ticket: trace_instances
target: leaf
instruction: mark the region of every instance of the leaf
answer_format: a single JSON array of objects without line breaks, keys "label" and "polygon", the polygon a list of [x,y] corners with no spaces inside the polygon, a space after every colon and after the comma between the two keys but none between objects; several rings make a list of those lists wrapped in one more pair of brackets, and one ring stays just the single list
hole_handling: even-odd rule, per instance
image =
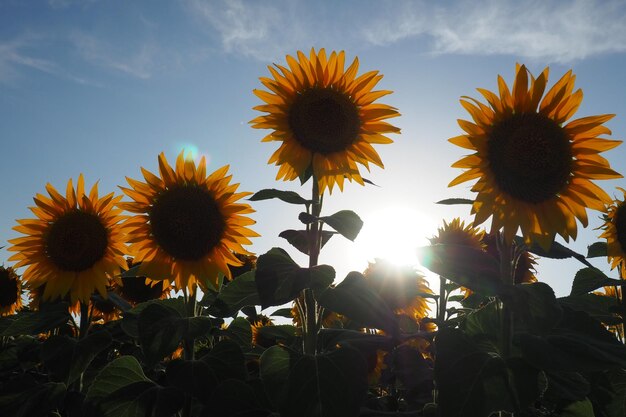
[{"label": "leaf", "polygon": [[264,189],[257,192],[248,199],[251,201],[257,201],[277,198],[285,202],[292,204],[300,204],[309,205],[311,202],[305,199],[295,192],[291,191],[284,191],[271,188],[273,189]]},{"label": "leaf", "polygon": [[606,324],[617,324],[621,323],[621,319],[613,314],[613,310],[619,307],[619,303],[614,297],[610,297],[594,294],[582,294],[584,295],[563,297],[558,299],[559,304],[577,311],[582,311],[588,314],[592,317]]},{"label": "leaf", "polygon": [[553,328],[560,321],[562,314],[562,310],[556,299],[554,292],[550,286],[541,282],[525,284],[518,284],[513,287],[513,290],[507,298],[503,297],[503,301],[512,307],[514,314],[522,320],[527,327],[527,331],[538,333],[546,332]]},{"label": "leaf", "polygon": [[470,205],[474,203],[474,200],[462,198],[451,198],[447,199],[441,200],[435,203],[437,204],[450,205],[463,205],[468,204]]},{"label": "leaf", "polygon": [[152,417],[170,417],[182,408],[184,403],[184,394],[179,390],[175,388],[159,386],[152,382],[139,382],[122,387],[115,391],[103,399],[99,404],[102,417],[135,417],[139,416]]},{"label": "leaf", "polygon": [[610,401],[606,405],[609,416],[614,417],[622,416],[626,415],[626,371],[623,369],[617,369],[609,372],[609,378],[614,394]]},{"label": "leaf", "polygon": [[45,417],[49,416],[52,410],[60,408],[67,393],[67,388],[65,384],[54,382],[47,382],[34,385],[28,389],[24,389],[13,395],[7,393],[8,389],[8,385],[3,387],[3,391],[0,395],[0,414],[13,417]]},{"label": "leaf", "polygon": [[608,247],[606,242],[596,242],[588,246],[588,249],[587,258],[603,257],[607,257],[608,253]]},{"label": "leaf", "polygon": [[596,268],[584,268],[577,272],[574,279],[570,296],[576,296],[586,294],[597,289],[607,286],[622,285],[626,286],[626,281],[616,279],[612,279],[606,276],[603,272]]},{"label": "leaf", "polygon": [[131,356],[121,356],[108,364],[101,370],[95,378],[88,391],[87,390],[86,401],[96,401],[105,397],[119,389],[137,382],[151,382],[144,374],[141,366],[135,357]]},{"label": "leaf", "polygon": [[260,358],[260,375],[266,393],[275,408],[279,408],[286,400],[287,393],[291,354],[287,350],[280,346],[272,346],[264,351]]},{"label": "leaf", "polygon": [[458,284],[466,287],[485,296],[494,296],[502,293],[506,287],[500,279],[500,271],[499,264],[495,257],[482,250],[464,245],[441,244],[418,248],[418,257],[422,265],[432,271]]},{"label": "leaf", "polygon": [[278,309],[271,313],[271,316],[275,316],[282,317],[290,319],[292,319],[292,317],[291,308],[287,308],[282,308]]},{"label": "leaf", "polygon": [[235,342],[245,351],[251,349],[252,345],[252,332],[250,323],[245,318],[241,317],[237,317],[231,322],[225,332],[228,337]]},{"label": "leaf", "polygon": [[[550,247],[547,251],[534,242],[530,247],[526,246],[529,252],[533,253],[539,256],[554,259],[559,259],[574,258],[589,267],[593,267],[582,254],[580,254],[553,240]],[[523,247],[525,244],[522,237],[516,236],[515,241],[518,246]]]},{"label": "leaf", "polygon": [[342,210],[332,215],[319,218],[340,234],[353,242],[358,235],[363,225],[363,222],[357,214],[349,210]]},{"label": "leaf", "polygon": [[212,369],[219,381],[233,378],[235,379],[246,380],[247,376],[247,372],[245,364],[245,357],[239,345],[233,341],[228,339],[224,339],[217,343],[210,352],[200,359],[208,365]]},{"label": "leaf", "polygon": [[289,375],[286,401],[280,411],[281,417],[355,417],[359,415],[359,411],[367,390],[367,364],[358,352],[350,348],[340,348],[329,353],[312,356],[306,355],[295,361]]},{"label": "leaf", "polygon": [[470,338],[457,329],[443,328],[439,332],[435,340],[437,354],[435,362],[435,377],[439,390],[439,404],[442,417],[488,417],[492,412],[503,411],[513,412],[515,408],[511,397],[508,374],[505,362],[498,356],[478,349]]},{"label": "leaf", "polygon": [[203,410],[201,417],[211,417],[215,416],[234,417],[248,417],[266,416],[270,413],[261,409],[253,389],[250,385],[241,380],[229,379],[221,383],[214,389]]},{"label": "leaf", "polygon": [[589,399],[584,399],[586,400],[574,402],[565,407],[556,417],[593,417],[595,416],[592,403]]},{"label": "leaf", "polygon": [[329,288],[319,294],[318,299],[319,304],[325,308],[345,316],[366,327],[376,328],[388,331],[393,334],[396,334],[398,330],[398,324],[395,315],[382,298],[368,286],[367,282],[362,274],[353,271],[348,274],[345,279],[334,288]]},{"label": "leaf", "polygon": [[[279,236],[285,239],[293,246],[301,252],[307,255],[309,254],[309,250],[308,233],[306,230],[294,230],[290,229],[284,231],[279,234]],[[332,236],[336,234],[335,232],[322,230],[322,237],[321,248],[325,245]]]},{"label": "leaf", "polygon": [[278,344],[289,346],[294,342],[296,335],[296,327],[288,324],[284,324],[280,325],[264,326],[257,328],[257,340],[267,341],[273,345]]},{"label": "leaf", "polygon": [[166,369],[167,380],[169,384],[194,397],[200,401],[206,404],[210,394],[217,385],[218,381],[216,375],[205,362],[198,360],[175,360],[168,363]]},{"label": "leaf", "polygon": [[17,315],[16,319],[12,321],[2,333],[2,336],[35,335],[46,332],[66,324],[70,318],[68,310],[68,304],[63,301],[58,303],[45,303],[38,312],[22,312]]},{"label": "leaf", "polygon": [[208,310],[209,314],[218,317],[231,317],[236,315],[239,310],[246,306],[255,306],[261,303],[257,290],[257,285],[255,279],[255,271],[249,271],[237,277],[227,285],[223,287],[217,297]]}]

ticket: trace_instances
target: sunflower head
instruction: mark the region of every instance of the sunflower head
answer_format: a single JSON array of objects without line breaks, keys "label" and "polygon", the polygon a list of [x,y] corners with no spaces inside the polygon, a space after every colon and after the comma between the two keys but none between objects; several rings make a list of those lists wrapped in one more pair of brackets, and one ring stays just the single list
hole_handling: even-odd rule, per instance
[{"label": "sunflower head", "polygon": [[499,95],[484,89],[478,89],[485,99],[486,104],[465,96],[460,102],[471,115],[473,121],[459,120],[459,124],[466,133],[448,140],[454,144],[474,152],[456,162],[452,167],[464,169],[463,173],[451,182],[450,186],[477,179],[471,190],[477,193],[472,209],[475,219],[474,224],[479,225],[492,216],[491,232],[502,230],[509,243],[520,228],[526,243],[535,242],[548,249],[557,234],[567,241],[577,235],[577,218],[585,228],[588,223],[586,207],[602,211],[611,198],[591,180],[621,178],[620,174],[612,170],[607,160],[600,156],[601,152],[615,147],[622,142],[600,137],[611,132],[603,124],[614,116],[610,114],[586,117],[570,121],[580,105],[583,94],[580,89],[574,91],[575,77],[570,70],[544,95],[549,71],[547,67],[536,79],[523,65],[517,65],[513,90],[509,89],[502,77],[498,77]]},{"label": "sunflower head", "polygon": [[[110,298],[104,298],[98,295],[99,294],[94,294],[91,299],[90,309],[91,313],[92,321],[103,323],[106,323],[120,319],[122,313],[115,303],[114,304]],[[113,290],[112,286],[109,290]]]},{"label": "sunflower head", "polygon": [[13,268],[10,267],[0,266],[0,316],[6,316],[14,314],[14,313],[22,308],[22,284],[20,278],[16,273]]},{"label": "sunflower head", "polygon": [[433,245],[438,244],[457,245],[468,246],[477,249],[484,250],[485,244],[482,239],[484,235],[484,231],[469,225],[466,226],[464,221],[461,221],[460,218],[454,218],[449,224],[444,220],[444,225],[438,229],[437,235],[429,239],[432,246]]},{"label": "sunflower head", "polygon": [[[526,250],[522,250],[516,260],[514,276],[514,280],[515,284],[532,283],[538,281],[535,275],[536,271],[535,267],[537,266],[536,257]],[[497,235],[488,233],[483,235],[482,240],[485,245],[485,250],[499,261],[500,257],[497,241]]]},{"label": "sunflower head", "polygon": [[626,272],[626,206],[626,192],[623,188],[617,187],[623,194],[621,199],[616,199],[609,205],[607,213],[604,218],[605,222],[602,228],[605,231],[599,237],[607,239],[607,256],[613,270],[616,266],[622,273]]},{"label": "sunflower head", "polygon": [[227,176],[228,165],[206,176],[206,161],[203,156],[197,166],[181,152],[178,156],[175,167],[170,166],[162,152],[158,157],[160,177],[142,168],[146,183],[127,178],[131,188],[121,187],[124,193],[134,201],[118,204],[122,208],[134,214],[123,223],[127,232],[134,261],[141,264],[138,272],[153,279],[173,281],[176,290],[187,288],[191,290],[196,283],[205,288],[216,288],[220,275],[231,278],[230,266],[239,266],[244,263],[233,254],[253,255],[241,246],[253,243],[248,239],[259,235],[247,227],[256,222],[244,215],[254,212],[250,206],[237,201],[252,193],[236,192],[239,184],[230,184],[231,176]]},{"label": "sunflower head", "polygon": [[[131,304],[134,305],[152,300],[168,298],[172,289],[169,280],[153,280],[144,276],[121,276],[117,281],[114,287],[114,291]],[[137,266],[131,258],[126,258],[128,269]]]},{"label": "sunflower head", "polygon": [[269,68],[272,78],[260,77],[262,84],[270,91],[254,90],[255,94],[265,103],[253,108],[267,114],[254,118],[251,122],[253,128],[273,130],[262,141],[277,141],[282,143],[267,162],[279,166],[277,179],[292,180],[299,178],[304,182],[311,174],[318,181],[321,194],[327,187],[331,193],[336,183],[342,191],[345,178],[364,184],[357,163],[369,170],[370,163],[383,168],[383,163],[372,145],[393,143],[385,134],[401,131],[384,120],[400,115],[394,107],[373,102],[392,91],[373,89],[382,78],[378,71],[373,71],[357,76],[359,62],[357,57],[348,68],[344,70],[345,52],[333,52],[327,57],[325,49],[312,49],[308,57],[298,50],[297,58],[286,56],[288,67],[276,64]]},{"label": "sunflower head", "polygon": [[25,235],[8,241],[14,245],[8,249],[17,252],[8,260],[17,261],[15,268],[29,265],[22,277],[32,289],[46,284],[42,296],[44,300],[63,298],[69,293],[71,305],[79,301],[88,302],[91,295],[95,290],[106,298],[106,288],[110,278],[114,275],[125,265],[124,256],[126,249],[121,229],[119,223],[122,218],[121,211],[115,207],[121,198],[111,193],[99,198],[96,183],[88,194],[85,193],[84,179],[81,173],[75,189],[70,178],[64,197],[50,183],[46,187],[49,197],[39,194],[34,198],[35,206],[30,209],[38,217],[34,219],[18,220],[19,225],[13,229]]},{"label": "sunflower head", "polygon": [[416,320],[426,317],[430,308],[425,295],[433,294],[424,276],[418,271],[411,267],[393,265],[387,261],[376,258],[375,262],[370,263],[363,274],[369,285],[374,291],[378,293],[391,309],[397,314],[404,314]]}]

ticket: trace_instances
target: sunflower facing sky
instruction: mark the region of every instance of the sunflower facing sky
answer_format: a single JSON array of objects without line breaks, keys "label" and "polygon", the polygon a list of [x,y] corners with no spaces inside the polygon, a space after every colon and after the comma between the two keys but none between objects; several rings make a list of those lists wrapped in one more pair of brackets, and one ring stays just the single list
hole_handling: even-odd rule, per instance
[{"label": "sunflower facing sky", "polygon": [[94,290],[106,298],[106,287],[113,276],[119,272],[119,268],[126,265],[124,255],[126,248],[119,223],[122,219],[121,211],[115,207],[122,197],[110,193],[99,199],[97,182],[86,195],[84,179],[81,173],[75,189],[70,178],[67,185],[65,197],[50,184],[45,185],[50,197],[38,193],[34,199],[36,206],[29,208],[38,218],[18,220],[19,225],[13,229],[27,236],[8,240],[13,245],[8,249],[17,253],[10,257],[9,261],[17,261],[14,267],[28,266],[22,276],[32,290],[45,284],[42,300],[63,298],[69,293],[70,303],[87,302]]},{"label": "sunflower facing sky", "polygon": [[602,227],[604,231],[599,238],[607,238],[607,254],[608,260],[611,265],[611,269],[618,267],[621,278],[625,278],[623,274],[626,273],[625,267],[626,253],[626,190],[620,187],[616,187],[623,193],[622,199],[615,199],[609,207],[608,212],[605,216],[605,222]]},{"label": "sunflower facing sky", "polygon": [[267,162],[279,166],[277,179],[294,180],[299,177],[305,179],[310,171],[318,181],[321,194],[327,187],[331,193],[336,183],[342,191],[345,179],[364,185],[357,163],[369,170],[370,163],[383,168],[382,160],[372,145],[393,143],[385,134],[399,133],[400,129],[384,121],[400,115],[395,108],[388,105],[373,103],[378,99],[392,92],[387,90],[372,90],[383,77],[376,71],[367,72],[357,77],[359,62],[356,57],[348,69],[344,69],[345,53],[333,51],[328,58],[324,49],[311,49],[309,58],[299,50],[296,57],[286,56],[288,68],[277,64],[268,67],[273,78],[260,77],[261,83],[271,91],[254,90],[255,94],[267,104],[255,106],[255,110],[267,113],[254,119],[250,122],[254,128],[274,130],[261,141],[278,141],[282,143]]},{"label": "sunflower facing sky", "polygon": [[492,216],[491,232],[502,230],[509,243],[520,228],[527,243],[534,241],[547,249],[557,234],[568,240],[577,236],[577,218],[585,228],[588,223],[586,208],[604,211],[611,198],[591,180],[613,179],[621,177],[600,154],[619,145],[622,141],[605,139],[599,136],[612,133],[604,124],[614,116],[610,114],[586,117],[566,122],[574,115],[581,103],[583,95],[582,90],[573,91],[575,78],[570,69],[544,96],[549,71],[548,67],[535,79],[523,65],[517,65],[515,81],[511,92],[501,76],[498,77],[499,96],[485,89],[478,89],[488,104],[464,96],[460,101],[474,121],[459,120],[459,125],[466,133],[448,140],[452,143],[475,152],[451,165],[466,170],[451,182],[449,187],[478,178],[471,190],[477,193],[472,209],[475,218],[474,225],[480,225]]},{"label": "sunflower facing sky", "polygon": [[135,214],[123,223],[128,235],[130,250],[136,263],[141,263],[138,273],[158,280],[167,279],[173,281],[176,290],[187,288],[191,290],[194,284],[198,283],[204,288],[215,288],[219,281],[220,274],[230,279],[231,275],[229,267],[243,265],[234,253],[252,255],[241,245],[251,245],[249,238],[259,235],[247,227],[256,222],[245,215],[254,212],[249,205],[236,202],[252,193],[236,191],[240,184],[229,184],[232,176],[226,176],[229,167],[225,166],[206,176],[206,159],[202,157],[198,166],[181,151],[176,161],[175,169],[169,165],[163,153],[158,156],[160,177],[142,168],[145,183],[130,178],[126,178],[132,188],[121,187],[124,193],[134,201],[118,204],[121,208]]}]

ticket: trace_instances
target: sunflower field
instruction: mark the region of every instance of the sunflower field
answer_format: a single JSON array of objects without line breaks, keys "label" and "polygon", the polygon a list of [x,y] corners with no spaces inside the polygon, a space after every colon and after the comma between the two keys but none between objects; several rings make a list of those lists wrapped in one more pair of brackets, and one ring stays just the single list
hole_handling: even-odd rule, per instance
[{"label": "sunflower field", "polygon": [[[390,122],[400,111],[379,101],[392,91],[375,89],[382,76],[378,71],[359,73],[358,58],[347,64],[345,53],[311,49],[272,66],[254,94],[261,100],[250,126],[267,131],[261,142],[276,142],[267,163],[277,167],[276,180],[299,181],[304,193],[273,188],[242,192],[228,165],[208,173],[205,158],[195,161],[181,152],[172,164],[163,153],[157,156],[158,173],[140,167],[141,179],[128,178],[120,192],[99,193],[98,184],[86,185],[82,174],[60,191],[50,184],[34,197],[33,218],[17,220],[18,237],[8,241],[9,265],[0,266],[0,416],[309,417],[396,416],[487,417],[491,416],[626,417],[626,304],[622,291],[626,270],[626,198],[614,200],[595,182],[622,177],[601,154],[621,144],[604,124],[614,116],[610,114],[573,118],[583,99],[571,70],[550,84],[548,67],[536,77],[523,65],[516,65],[512,88],[498,75],[498,92],[478,88],[481,98],[462,97],[460,103],[471,117],[458,121],[463,133],[448,141],[470,152],[451,166],[462,170],[449,186],[471,181],[475,199],[448,198],[438,204],[457,205],[460,216],[470,214],[472,222],[446,218],[429,245],[419,249],[420,264],[439,277],[433,288],[420,268],[397,266],[383,259],[372,260],[366,270],[337,276],[333,266],[320,264],[319,255],[330,238],[356,240],[364,221],[350,208],[332,213],[324,212],[324,200],[350,186],[372,184],[362,174],[372,166],[384,167],[375,146],[387,144],[401,131]],[[277,230],[290,246],[255,255],[247,249],[255,236],[252,204],[290,204],[299,207],[300,230]],[[540,256],[580,264],[567,296],[557,298],[552,288],[536,276],[535,266]],[[587,253],[579,254],[554,239],[576,240],[579,224],[588,227],[588,209],[599,212],[604,222],[599,242],[590,242]],[[587,258],[607,258],[613,278],[593,266]],[[299,265],[289,253],[305,253],[309,264]]]}]

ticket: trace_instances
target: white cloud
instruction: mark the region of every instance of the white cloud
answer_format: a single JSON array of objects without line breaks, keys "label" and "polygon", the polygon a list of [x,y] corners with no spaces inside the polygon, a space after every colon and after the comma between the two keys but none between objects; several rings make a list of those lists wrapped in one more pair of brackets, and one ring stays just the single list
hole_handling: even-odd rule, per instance
[{"label": "white cloud", "polygon": [[511,0],[477,0],[452,3],[444,7],[435,2],[404,2],[400,8],[397,3],[387,3],[395,13],[388,12],[374,20],[362,34],[370,44],[381,45],[426,35],[431,41],[430,52],[444,54],[448,53],[489,55],[494,54],[508,54],[531,58],[549,59],[558,62],[567,62],[604,53],[626,52],[626,3],[618,0],[578,0],[567,2],[532,0],[527,1]]},{"label": "white cloud", "polygon": [[82,58],[93,65],[110,69],[141,79],[147,79],[152,76],[152,72],[155,66],[154,61],[158,51],[158,47],[151,43],[145,43],[141,45],[135,50],[130,50],[125,44],[123,49],[114,47],[113,45],[91,35],[77,31],[70,35],[70,39]]}]

